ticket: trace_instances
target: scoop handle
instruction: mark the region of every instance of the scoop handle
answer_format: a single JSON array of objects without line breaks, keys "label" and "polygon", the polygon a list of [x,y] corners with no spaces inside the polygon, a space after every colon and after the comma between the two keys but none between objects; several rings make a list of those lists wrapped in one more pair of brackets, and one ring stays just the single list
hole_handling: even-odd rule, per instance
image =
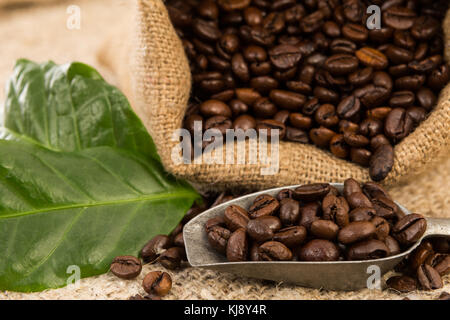
[{"label": "scoop handle", "polygon": [[433,236],[449,236],[450,238],[450,219],[440,218],[427,218],[427,230],[425,233],[424,237]]}]

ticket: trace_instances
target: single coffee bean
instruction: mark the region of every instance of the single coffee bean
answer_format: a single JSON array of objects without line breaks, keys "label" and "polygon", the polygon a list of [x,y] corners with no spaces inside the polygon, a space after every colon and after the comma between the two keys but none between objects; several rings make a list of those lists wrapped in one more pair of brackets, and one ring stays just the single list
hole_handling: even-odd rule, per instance
[{"label": "single coffee bean", "polygon": [[224,214],[224,220],[229,230],[233,232],[241,228],[246,228],[248,223],[249,223],[249,215],[247,211],[241,207],[236,205],[232,205],[228,207],[227,207]]},{"label": "single coffee bean", "polygon": [[254,240],[258,242],[264,242],[269,240],[273,238],[273,232],[269,226],[261,220],[255,219],[254,220],[250,220],[247,226],[247,232],[250,237]]},{"label": "single coffee bean", "polygon": [[400,211],[400,209],[396,204],[395,202],[390,199],[383,196],[384,195],[380,195],[375,198],[371,199],[372,204],[376,211],[377,215],[378,216],[387,219],[392,219],[396,217],[398,212]]},{"label": "single coffee bean", "polygon": [[361,207],[373,207],[373,205],[371,201],[361,192],[355,192],[350,195],[351,196],[346,197],[347,200],[350,207],[351,208],[353,209]]},{"label": "single coffee bean", "polygon": [[250,208],[248,212],[250,217],[253,219],[263,216],[269,215],[273,215],[277,213],[279,209],[280,205],[279,201],[273,197],[269,195],[264,195],[257,197],[254,202]]},{"label": "single coffee bean", "polygon": [[372,150],[377,150],[380,146],[385,145],[390,145],[390,141],[387,139],[385,135],[381,134],[379,134],[371,139],[370,144]]},{"label": "single coffee bean", "polygon": [[435,106],[437,99],[436,95],[430,89],[426,88],[422,88],[417,91],[416,95],[419,105],[429,111],[430,110]]},{"label": "single coffee bean", "polygon": [[347,226],[349,223],[349,215],[348,217],[349,209],[349,205],[344,197],[336,196],[330,193],[323,199],[322,203],[323,219],[330,220],[336,223],[340,228]]},{"label": "single coffee bean", "polygon": [[269,227],[274,233],[278,231],[282,228],[282,224],[280,219],[278,217],[272,216],[262,216],[257,218],[254,220],[258,220],[264,223],[269,226]]},{"label": "single coffee bean", "polygon": [[350,155],[351,161],[364,167],[368,167],[372,157],[372,152],[366,149],[362,148],[351,148]]},{"label": "single coffee bean", "polygon": [[270,59],[273,65],[278,69],[285,70],[290,69],[294,67],[298,64],[302,57],[302,55],[298,47],[296,46],[286,44],[282,44],[271,49],[269,52]]},{"label": "single coffee bean", "polygon": [[209,244],[217,251],[223,254],[225,254],[228,241],[231,235],[231,233],[229,230],[219,226],[215,226],[210,228],[208,234],[207,232],[208,240]]},{"label": "single coffee bean", "polygon": [[348,260],[368,260],[384,258],[389,255],[389,250],[385,243],[379,240],[374,239],[370,239],[354,244],[348,249],[347,256]]},{"label": "single coffee bean", "polygon": [[267,98],[259,98],[254,104],[253,109],[254,115],[258,118],[270,118],[274,116],[277,112],[277,109],[275,105]]},{"label": "single coffee bean", "polygon": [[269,119],[270,120],[263,120],[258,122],[257,125],[257,131],[258,131],[260,135],[267,135],[268,138],[272,139],[275,135],[279,137],[280,140],[284,139],[284,138],[286,134],[286,126],[278,121]]},{"label": "single coffee bean", "polygon": [[300,211],[300,207],[299,202],[291,198],[281,199],[280,203],[279,216],[282,223],[287,226],[294,225],[297,221],[299,219]]},{"label": "single coffee bean", "polygon": [[312,235],[320,239],[329,240],[331,241],[335,240],[339,231],[339,226],[332,221],[328,220],[316,220],[318,221],[314,221],[311,225],[311,231]]},{"label": "single coffee bean", "polygon": [[389,249],[389,253],[388,256],[392,256],[397,255],[401,253],[401,249],[399,244],[397,240],[390,236],[387,236],[384,242],[388,248]]},{"label": "single coffee bean", "polygon": [[277,200],[281,202],[284,199],[292,199],[293,197],[293,190],[289,189],[282,189],[278,194],[276,198],[277,198]]},{"label": "single coffee bean", "polygon": [[392,28],[402,30],[406,30],[411,28],[414,24],[415,19],[416,15],[413,11],[406,7],[393,6],[383,12],[383,20],[386,25]]},{"label": "single coffee bean", "polygon": [[259,254],[262,260],[269,261],[288,261],[292,259],[292,253],[290,249],[280,242],[274,241],[270,241],[265,243],[259,247]]},{"label": "single coffee bean", "polygon": [[247,260],[248,248],[248,241],[245,229],[242,228],[235,231],[230,237],[227,244],[226,253],[227,258],[229,262],[238,262]]},{"label": "single coffee bean", "polygon": [[344,135],[344,139],[347,144],[351,147],[356,148],[361,148],[366,147],[370,143],[369,139],[362,135],[349,132],[345,132]]},{"label": "single coffee bean", "polygon": [[385,241],[385,240],[390,233],[390,226],[387,220],[381,217],[376,216],[378,217],[374,217],[371,221],[373,225],[374,224],[376,228],[376,239],[383,241]]},{"label": "single coffee bean", "polygon": [[358,222],[353,222],[349,224],[340,230],[338,236],[338,241],[341,243],[346,245],[372,238],[376,235],[376,229],[375,225],[371,222],[363,221]]},{"label": "single coffee bean", "polygon": [[416,249],[413,252],[408,258],[409,269],[410,268],[414,273],[422,264],[426,263],[426,262],[428,258],[433,256],[434,252],[432,247],[430,243],[426,242],[424,242]]},{"label": "single coffee bean", "polygon": [[256,125],[257,125],[256,121],[252,116],[245,114],[240,116],[234,120],[233,124],[233,128],[234,130],[238,130],[240,129],[244,131],[246,131],[252,129],[256,129]]},{"label": "single coffee bean", "polygon": [[218,216],[208,220],[205,225],[205,230],[208,234],[209,233],[211,229],[217,226],[221,227],[225,227],[226,226],[224,217],[222,216]]},{"label": "single coffee bean", "polygon": [[305,144],[309,143],[309,137],[307,133],[308,132],[303,131],[303,130],[291,127],[287,127],[286,130],[286,140]]},{"label": "single coffee bean", "polygon": [[148,273],[143,280],[143,284],[142,285],[145,291],[150,294],[155,294],[159,296],[166,296],[170,291],[172,287],[172,280],[169,274],[165,272],[157,271]]},{"label": "single coffee bean", "polygon": [[280,230],[276,233],[275,233],[273,238],[274,240],[282,243],[288,247],[291,248],[296,247],[302,244],[305,240],[307,235],[307,231],[305,227],[301,226],[292,226]]},{"label": "single coffee bean", "polygon": [[367,182],[363,185],[362,189],[365,195],[372,199],[382,196],[388,199],[392,200],[389,195],[387,191],[381,186],[378,184],[374,182]]},{"label": "single coffee bean", "polygon": [[251,1],[252,0],[217,0],[218,4],[223,10],[231,12],[231,11],[240,10],[247,8],[250,5]]},{"label": "single coffee bean", "polygon": [[368,119],[363,120],[360,125],[360,133],[365,136],[369,138],[371,138],[383,133],[383,123],[379,120],[370,118],[366,118]]},{"label": "single coffee bean", "polygon": [[332,242],[327,240],[320,239],[312,240],[299,249],[299,259],[302,261],[337,261],[339,258],[340,252],[338,247]]},{"label": "single coffee bean", "polygon": [[205,130],[214,129],[221,133],[223,135],[225,135],[227,130],[232,128],[232,123],[230,119],[222,116],[214,116],[205,121]]},{"label": "single coffee bean", "polygon": [[391,171],[393,167],[394,163],[394,151],[393,147],[389,144],[383,144],[376,149],[374,154],[370,162],[370,174],[371,178],[375,181],[379,181],[384,180]]},{"label": "single coffee bean", "polygon": [[335,132],[327,128],[323,127],[319,127],[311,130],[309,136],[313,143],[319,147],[324,148],[325,148],[329,147],[331,139],[335,136]]},{"label": "single coffee bean", "polygon": [[448,254],[435,253],[431,255],[426,259],[425,263],[431,266],[442,276],[447,275],[450,271],[450,255]]},{"label": "single coffee bean", "polygon": [[291,113],[289,116],[289,121],[292,126],[299,129],[304,129],[306,130],[311,128],[312,124],[312,119],[303,115],[300,113]]},{"label": "single coffee bean", "polygon": [[336,126],[339,122],[339,118],[336,114],[336,110],[334,106],[330,104],[324,104],[318,108],[315,115],[315,119],[318,124],[325,127],[332,127]]},{"label": "single coffee bean", "polygon": [[426,219],[422,215],[418,214],[411,214],[406,216],[395,224],[393,231],[394,236],[401,244],[406,245],[411,245],[417,242],[422,237],[426,230],[427,224]]},{"label": "single coffee bean", "polygon": [[140,260],[133,256],[121,256],[115,258],[111,264],[110,269],[113,274],[118,277],[122,279],[127,279],[127,280],[136,278],[140,274],[142,269],[142,265]]},{"label": "single coffee bean", "polygon": [[183,248],[179,247],[172,247],[165,251],[159,256],[158,261],[161,265],[168,269],[173,270],[180,268],[182,261],[185,260],[186,253],[184,247]]},{"label": "single coffee bean", "polygon": [[361,63],[369,67],[371,67],[377,70],[381,70],[387,68],[387,67],[389,63],[388,58],[381,52],[375,49],[368,47],[364,47],[359,50],[355,52],[356,57],[358,58]]},{"label": "single coffee bean", "polygon": [[300,226],[304,226],[307,230],[310,230],[311,225],[314,221],[319,220],[322,218],[320,217],[321,211],[321,205],[317,202],[310,202],[305,205],[301,208],[301,212],[300,216],[299,223]]},{"label": "single coffee bean", "polygon": [[340,134],[337,134],[331,139],[330,144],[330,150],[333,155],[337,157],[342,159],[346,159],[348,157],[350,150],[349,146],[345,143],[344,135]]},{"label": "single coffee bean", "polygon": [[361,109],[361,104],[360,100],[356,97],[352,95],[350,95],[342,100],[340,104],[338,105],[337,110],[337,114],[338,114],[340,118],[349,120],[353,118],[357,115],[358,115]]},{"label": "single coffee bean", "polygon": [[439,289],[443,287],[443,284],[442,279],[438,272],[432,267],[428,265],[424,264],[417,269],[417,277],[422,288],[426,290],[434,290]]},{"label": "single coffee bean", "polygon": [[386,283],[389,289],[392,289],[399,292],[404,293],[408,293],[417,290],[417,282],[414,278],[407,276],[396,276],[389,278]]},{"label": "single coffee bean", "polygon": [[351,55],[345,54],[337,54],[332,56],[325,61],[325,67],[331,74],[339,76],[340,75],[345,75],[353,72],[357,70],[359,64],[358,59]]},{"label": "single coffee bean", "polygon": [[360,24],[350,23],[346,23],[342,28],[342,35],[346,38],[352,41],[357,42],[365,42],[368,38],[369,34],[367,29],[366,26],[364,26]]},{"label": "single coffee bean", "polygon": [[281,108],[293,111],[298,111],[304,105],[306,101],[306,97],[300,94],[288,91],[280,90],[272,90],[270,93],[270,98],[275,104]]},{"label": "single coffee bean", "polygon": [[157,259],[160,254],[171,247],[172,243],[171,238],[165,235],[157,235],[148,242],[146,244],[141,250],[140,252],[140,256],[145,263],[148,263]]},{"label": "single coffee bean", "polygon": [[297,200],[311,202],[320,200],[324,198],[330,191],[330,185],[326,183],[321,183],[317,184],[313,184],[305,185],[299,187],[295,189],[294,194],[294,198]]},{"label": "single coffee bean", "polygon": [[208,117],[219,116],[223,116],[229,118],[233,115],[230,108],[226,104],[221,101],[217,100],[208,100],[200,105],[200,112],[201,112],[203,116]]}]

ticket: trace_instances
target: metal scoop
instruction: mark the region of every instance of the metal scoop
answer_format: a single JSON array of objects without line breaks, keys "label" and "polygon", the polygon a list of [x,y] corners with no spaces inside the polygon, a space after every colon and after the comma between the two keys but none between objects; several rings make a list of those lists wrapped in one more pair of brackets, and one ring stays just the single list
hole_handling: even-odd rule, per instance
[{"label": "metal scoop", "polygon": [[[226,257],[212,249],[208,242],[204,226],[209,219],[222,215],[227,207],[233,204],[248,208],[259,195],[266,194],[276,196],[284,187],[260,192],[238,198],[208,210],[191,220],[184,228],[184,236],[187,258],[192,267],[197,267],[232,273],[240,276],[291,283],[306,287],[331,290],[355,290],[367,288],[368,279],[378,267],[382,276],[398,264],[419,245],[424,238],[432,236],[450,236],[450,219],[427,219],[428,226],[425,235],[413,246],[409,250],[398,255],[376,260],[358,261],[312,262],[238,262],[231,263],[226,261]],[[341,192],[344,184],[331,184]],[[407,214],[411,214],[407,209],[397,203],[402,211]],[[299,186],[286,187],[294,190]]]}]

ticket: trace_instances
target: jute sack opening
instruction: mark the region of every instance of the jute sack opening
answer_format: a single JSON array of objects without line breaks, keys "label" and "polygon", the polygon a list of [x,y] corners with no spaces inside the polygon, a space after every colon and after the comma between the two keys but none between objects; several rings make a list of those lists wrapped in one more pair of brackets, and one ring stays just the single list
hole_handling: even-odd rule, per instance
[{"label": "jute sack opening", "polygon": [[[292,184],[331,181],[340,182],[350,177],[363,181],[370,180],[368,169],[334,157],[328,152],[311,145],[286,142],[280,142],[279,152],[280,156],[278,173],[273,175],[261,175],[261,169],[270,165],[264,163],[235,165],[219,164],[176,164],[172,159],[173,150],[180,143],[172,139],[174,132],[181,127],[191,91],[191,75],[187,59],[181,42],[171,24],[166,8],[162,0],[134,0],[136,15],[134,28],[128,36],[132,49],[123,44],[124,38],[116,36],[116,41],[120,41],[126,52],[122,55],[113,50],[104,50],[101,60],[116,69],[122,87],[131,99],[134,108],[153,137],[165,168],[177,177],[185,179],[199,186],[203,185],[218,190],[229,188],[259,189]],[[441,154],[449,149],[450,111],[450,84],[441,92],[437,106],[426,121],[411,134],[395,147],[395,166],[383,183],[388,186],[392,186],[426,170],[429,164]],[[445,60],[450,62],[450,9],[443,24],[446,42]],[[238,142],[233,145],[224,147],[221,151],[225,160],[226,147],[238,151]],[[248,142],[243,142],[247,156],[249,152]]]}]

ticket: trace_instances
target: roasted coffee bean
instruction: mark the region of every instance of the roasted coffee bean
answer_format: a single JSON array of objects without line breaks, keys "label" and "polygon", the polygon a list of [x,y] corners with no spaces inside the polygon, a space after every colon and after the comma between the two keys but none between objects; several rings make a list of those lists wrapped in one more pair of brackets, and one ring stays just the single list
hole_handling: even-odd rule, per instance
[{"label": "roasted coffee bean", "polygon": [[369,67],[371,67],[377,70],[381,70],[386,68],[387,67],[389,62],[386,56],[381,52],[375,49],[368,47],[363,47],[363,48],[355,52],[356,57],[358,58],[361,63]]},{"label": "roasted coffee bean", "polygon": [[218,216],[208,220],[205,225],[205,229],[208,234],[212,228],[213,228],[217,226],[221,227],[225,227],[226,226],[224,217],[222,216]]},{"label": "roasted coffee bean", "polygon": [[383,20],[386,25],[392,28],[402,30],[406,30],[411,28],[414,24],[415,19],[416,15],[413,11],[406,7],[394,6],[389,8],[383,12]]},{"label": "roasted coffee bean", "polygon": [[159,256],[158,261],[161,265],[168,269],[173,270],[180,268],[182,261],[186,259],[186,253],[184,247],[183,248],[179,247],[173,247],[171,248],[170,248],[165,251]]},{"label": "roasted coffee bean", "polygon": [[274,116],[277,112],[277,107],[267,98],[260,98],[254,103],[253,107],[253,111],[256,117],[259,118],[270,118]]},{"label": "roasted coffee bean", "polygon": [[380,107],[370,110],[368,110],[367,113],[368,118],[371,118],[383,121],[389,114],[392,110],[392,108],[388,107]]},{"label": "roasted coffee bean", "polygon": [[426,262],[428,258],[434,255],[434,252],[432,247],[430,243],[428,242],[423,242],[419,247],[414,250],[412,254],[408,257],[408,264],[410,269],[415,272],[420,266]]},{"label": "roasted coffee bean", "polygon": [[231,232],[227,229],[223,228],[219,226],[215,226],[210,228],[208,233],[207,235],[209,244],[217,251],[223,254],[225,254],[228,241],[231,235]]},{"label": "roasted coffee bean", "polygon": [[247,226],[247,232],[250,237],[254,240],[258,242],[264,242],[272,239],[274,234],[272,230],[265,222],[258,219],[253,219],[255,220],[250,220]]},{"label": "roasted coffee bean", "polygon": [[383,241],[385,241],[387,237],[390,233],[390,226],[387,220],[381,217],[375,217],[370,221],[375,225],[376,229],[376,239]]},{"label": "roasted coffee bean", "polygon": [[414,278],[407,276],[396,276],[389,278],[386,283],[389,289],[392,289],[399,292],[404,293],[408,293],[417,290],[417,282]]},{"label": "roasted coffee bean", "polygon": [[391,171],[393,167],[394,163],[394,151],[393,147],[389,144],[383,144],[376,149],[370,161],[370,177],[375,181],[381,181],[385,179]]},{"label": "roasted coffee bean", "polygon": [[[279,84],[279,82],[275,79],[271,77],[267,76],[261,76],[259,77],[253,78],[250,82],[250,86],[255,89],[262,94],[264,94],[278,88]],[[263,99],[267,99],[265,98],[260,98]]]},{"label": "roasted coffee bean", "polygon": [[322,201],[322,207],[323,215],[324,219],[334,221],[340,228],[347,226],[349,223],[349,215],[348,217],[349,209],[349,205],[344,197],[336,196],[332,194],[328,194]]},{"label": "roasted coffee bean", "polygon": [[238,130],[240,129],[244,131],[246,131],[252,129],[256,129],[256,126],[257,124],[255,119],[249,115],[244,114],[244,115],[239,116],[233,123],[233,128],[234,130]]},{"label": "roasted coffee bean", "polygon": [[383,133],[383,123],[379,120],[371,118],[370,118],[363,120],[360,125],[360,133],[365,136],[369,138],[371,138]]},{"label": "roasted coffee bean", "polygon": [[321,183],[317,184],[313,184],[305,185],[299,187],[295,189],[294,194],[294,198],[301,201],[311,202],[320,200],[324,198],[330,191],[330,185],[326,183]]},{"label": "roasted coffee bean", "polygon": [[422,264],[417,270],[417,277],[419,282],[421,286],[424,290],[432,290],[439,289],[443,287],[443,284],[442,279],[438,272],[432,267],[430,265]]},{"label": "roasted coffee bean", "polygon": [[411,76],[404,76],[396,79],[395,82],[395,87],[400,90],[404,90],[415,91],[419,90],[419,88],[425,84],[426,78],[424,75],[413,75]]},{"label": "roasted coffee bean", "polygon": [[274,233],[278,231],[282,228],[282,224],[280,219],[278,217],[272,216],[262,216],[255,219],[258,220],[265,223],[265,224],[269,226],[269,227]]},{"label": "roasted coffee bean", "polygon": [[366,149],[362,148],[351,148],[350,155],[351,160],[355,163],[360,165],[364,167],[368,167],[372,157],[372,152]]},{"label": "roasted coffee bean", "polygon": [[299,259],[302,261],[338,261],[340,254],[339,248],[332,242],[327,240],[320,239],[312,240],[303,246],[299,251]]},{"label": "roasted coffee bean", "polygon": [[281,243],[276,241],[270,241],[265,243],[259,247],[259,255],[263,261],[288,261],[292,259],[292,254],[291,250]]},{"label": "roasted coffee bean", "polygon": [[432,253],[432,254],[428,256],[425,262],[427,264],[431,266],[442,276],[447,275],[450,271],[450,255],[446,254],[436,253]]},{"label": "roasted coffee bean", "polygon": [[350,150],[349,146],[345,143],[344,135],[340,134],[337,134],[331,139],[330,144],[330,150],[333,155],[337,157],[342,159],[346,159],[348,157]]},{"label": "roasted coffee bean", "polygon": [[230,108],[226,104],[221,101],[217,100],[210,100],[205,102],[200,105],[200,112],[201,112],[203,116],[208,117],[219,116],[223,116],[229,118],[233,115]]},{"label": "roasted coffee bean", "polygon": [[416,94],[417,100],[420,105],[420,106],[429,111],[430,110],[434,107],[437,100],[436,96],[430,89],[426,88],[422,88],[418,90]]},{"label": "roasted coffee bean", "polygon": [[399,244],[397,240],[390,236],[389,237],[388,235],[384,241],[389,250],[389,254],[387,255],[392,256],[397,255],[401,253],[401,249]]},{"label": "roasted coffee bean", "polygon": [[281,202],[284,199],[292,199],[293,197],[293,191],[290,189],[284,189],[280,191],[277,196],[277,200]]},{"label": "roasted coffee bean", "polygon": [[349,214],[349,218],[350,222],[369,221],[371,221],[376,214],[376,212],[374,208],[364,207],[360,207],[352,210]]},{"label": "roasted coffee bean", "polygon": [[298,111],[305,104],[306,100],[305,96],[300,94],[288,91],[280,90],[272,90],[270,93],[270,98],[275,104],[281,108],[293,111]]},{"label": "roasted coffee bean", "polygon": [[356,148],[361,148],[366,147],[370,143],[369,139],[362,135],[349,132],[345,132],[344,135],[344,139],[347,144],[351,147]]},{"label": "roasted coffee bean", "polygon": [[233,232],[240,228],[246,228],[249,221],[249,215],[247,211],[241,207],[236,205],[233,205],[228,207],[225,211],[224,216],[224,220],[229,230]]},{"label": "roasted coffee bean", "polygon": [[252,0],[218,0],[217,2],[222,9],[226,11],[231,11],[240,10],[244,9],[250,5],[251,1]]},{"label": "roasted coffee bean", "polygon": [[273,238],[274,240],[282,243],[288,247],[291,248],[296,247],[303,243],[305,240],[307,235],[307,231],[305,227],[301,226],[291,226],[293,227],[288,227],[280,230],[276,233],[275,233]]},{"label": "roasted coffee bean", "polygon": [[391,200],[381,195],[379,195],[375,198],[371,199],[373,206],[376,211],[377,216],[387,219],[392,219],[396,217],[398,212],[400,211],[400,208]]},{"label": "roasted coffee bean", "polygon": [[302,57],[302,55],[298,47],[296,46],[286,44],[282,44],[273,48],[269,51],[270,60],[275,67],[279,69],[284,70],[290,69],[294,67],[298,64]]},{"label": "roasted coffee bean", "polygon": [[296,223],[299,218],[300,214],[300,206],[299,202],[291,198],[281,199],[280,204],[279,215],[280,219],[283,224],[288,226],[293,225]]},{"label": "roasted coffee bean", "polygon": [[346,199],[351,209],[352,208],[353,209],[361,207],[373,207],[373,206],[372,202],[368,199],[364,193],[360,192],[355,192],[351,194],[349,195],[351,196],[346,197]]},{"label": "roasted coffee bean", "polygon": [[371,199],[376,198],[380,196],[382,196],[388,199],[391,199],[387,191],[382,187],[378,184],[373,182],[366,182],[362,187],[363,192]]},{"label": "roasted coffee bean", "polygon": [[140,260],[133,256],[121,256],[115,258],[111,264],[110,269],[113,274],[118,277],[122,279],[127,279],[127,280],[136,278],[140,274],[142,269],[142,265]]},{"label": "roasted coffee bean", "polygon": [[301,143],[305,144],[309,143],[309,138],[307,132],[303,131],[303,130],[291,127],[287,127],[286,130],[286,139],[289,141]]},{"label": "roasted coffee bean", "polygon": [[158,235],[153,238],[142,248],[140,252],[140,256],[145,263],[148,263],[157,259],[160,254],[171,247],[172,243],[171,238],[165,235]]},{"label": "roasted coffee bean", "polygon": [[149,294],[155,294],[161,297],[167,295],[170,291],[172,287],[172,280],[169,274],[165,272],[157,271],[148,273],[143,280],[142,285],[145,291]]},{"label": "roasted coffee bean", "polygon": [[374,239],[370,239],[354,244],[348,249],[347,256],[348,260],[368,260],[384,258],[389,255],[389,250],[385,243],[379,240]]},{"label": "roasted coffee bean", "polygon": [[214,129],[218,131],[223,135],[225,135],[226,131],[227,130],[232,128],[232,123],[230,119],[223,116],[214,116],[205,121],[205,130]]},{"label": "roasted coffee bean", "polygon": [[244,82],[248,82],[250,78],[250,74],[248,65],[245,60],[242,54],[238,53],[233,56],[231,63],[231,67],[233,72],[240,80]]},{"label": "roasted coffee bean", "polygon": [[250,207],[248,212],[251,218],[254,219],[263,216],[269,215],[273,215],[277,213],[279,209],[280,205],[279,201],[273,197],[269,195],[264,195],[257,197],[254,202]]},{"label": "roasted coffee bean", "polygon": [[292,126],[299,129],[304,129],[306,130],[311,128],[312,124],[312,119],[303,115],[300,113],[291,113],[289,116],[289,121]]},{"label": "roasted coffee bean", "polygon": [[383,145],[390,145],[390,141],[382,134],[379,134],[371,139],[370,144],[370,146],[372,150],[376,150]]},{"label": "roasted coffee bean", "polygon": [[397,222],[394,227],[393,230],[394,237],[403,245],[411,245],[417,242],[422,237],[426,230],[427,224],[426,219],[422,215],[418,214],[411,214],[406,216]]},{"label": "roasted coffee bean", "polygon": [[316,220],[318,221],[314,221],[311,225],[311,231],[312,235],[320,239],[328,240],[332,241],[335,240],[338,234],[339,230],[339,226],[335,223],[333,221],[327,220]]},{"label": "roasted coffee bean", "polygon": [[319,127],[311,130],[309,135],[312,142],[319,147],[324,148],[325,148],[329,147],[331,139],[335,136],[335,132],[327,128],[323,127]]},{"label": "roasted coffee bean", "polygon": [[232,233],[228,241],[226,250],[226,254],[228,261],[233,262],[247,261],[248,247],[248,241],[245,229],[241,228]]},{"label": "roasted coffee bean", "polygon": [[333,105],[329,104],[322,104],[324,105],[320,106],[316,112],[315,117],[316,122],[320,125],[326,127],[332,127],[336,126],[339,122],[339,118],[336,114],[336,109]]},{"label": "roasted coffee bean", "polygon": [[376,226],[372,222],[362,221],[357,222],[353,222],[349,224],[340,230],[338,236],[338,241],[341,243],[346,245],[362,241],[368,239],[373,238],[376,234]]},{"label": "roasted coffee bean", "polygon": [[346,23],[342,28],[342,35],[346,38],[352,41],[357,42],[365,42],[368,38],[368,29],[364,25],[352,23]]},{"label": "roasted coffee bean", "polygon": [[332,56],[325,61],[325,67],[331,74],[336,75],[345,75],[353,72],[357,70],[359,64],[358,59],[351,55],[345,54],[337,54]]}]

